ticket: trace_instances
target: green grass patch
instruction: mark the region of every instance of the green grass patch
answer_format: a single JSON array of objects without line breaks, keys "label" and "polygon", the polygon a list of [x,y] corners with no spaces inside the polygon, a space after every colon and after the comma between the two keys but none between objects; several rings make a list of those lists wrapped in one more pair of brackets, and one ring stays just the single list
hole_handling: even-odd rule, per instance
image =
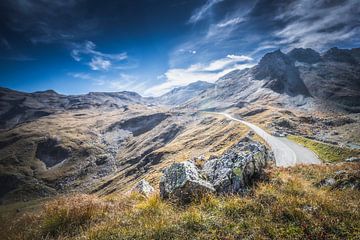
[{"label": "green grass patch", "polygon": [[349,157],[353,157],[360,156],[360,150],[355,150],[341,147],[324,143],[299,136],[289,135],[288,137],[289,139],[298,143],[308,148],[314,152],[320,159],[326,162],[336,162],[343,161]]}]

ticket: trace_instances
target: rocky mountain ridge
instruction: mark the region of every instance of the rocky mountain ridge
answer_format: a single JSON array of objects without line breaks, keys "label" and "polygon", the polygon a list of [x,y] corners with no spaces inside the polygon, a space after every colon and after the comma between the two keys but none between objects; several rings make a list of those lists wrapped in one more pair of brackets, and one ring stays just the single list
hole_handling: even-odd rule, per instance
[{"label": "rocky mountain ridge", "polygon": [[317,102],[322,102],[331,103],[341,108],[354,112],[360,111],[360,71],[359,48],[349,50],[343,49],[333,48],[321,54],[311,49],[294,49],[286,54],[278,50],[264,55],[257,65],[250,69],[238,70],[229,73],[218,80],[215,86],[205,91],[184,104],[185,107],[200,108],[215,108],[238,107],[252,102],[261,101],[274,102],[295,107],[305,105],[311,110],[310,106]]},{"label": "rocky mountain ridge", "polygon": [[35,120],[41,117],[50,115],[56,112],[87,109],[94,108],[122,109],[126,110],[130,104],[146,105],[144,98],[134,92],[122,91],[124,92],[92,92],[82,95],[65,95],[59,94],[52,90],[43,91],[31,93],[20,92],[0,87],[0,129],[4,129],[13,127],[24,122]]}]

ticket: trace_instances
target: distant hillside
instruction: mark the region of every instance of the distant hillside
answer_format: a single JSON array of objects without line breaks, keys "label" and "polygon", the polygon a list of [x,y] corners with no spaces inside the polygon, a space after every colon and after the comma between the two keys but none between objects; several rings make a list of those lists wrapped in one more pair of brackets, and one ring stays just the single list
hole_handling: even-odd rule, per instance
[{"label": "distant hillside", "polygon": [[102,107],[118,109],[127,107],[127,105],[134,104],[145,104],[144,100],[138,93],[123,91],[125,92],[102,93],[104,92],[93,92],[83,95],[61,95],[52,90],[30,93],[20,92],[0,87],[0,129],[10,128],[22,123],[40,118],[60,111],[88,109]]},{"label": "distant hillside", "polygon": [[215,84],[210,83],[203,81],[198,81],[185,86],[176,88],[165,94],[156,99],[159,104],[168,105],[180,105],[184,103],[190,99],[205,91],[206,90],[215,86]]}]

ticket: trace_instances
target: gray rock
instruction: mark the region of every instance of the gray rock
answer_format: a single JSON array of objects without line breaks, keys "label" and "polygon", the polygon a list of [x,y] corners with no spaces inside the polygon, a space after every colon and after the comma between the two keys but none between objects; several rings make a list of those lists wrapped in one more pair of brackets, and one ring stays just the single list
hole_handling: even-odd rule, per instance
[{"label": "gray rock", "polygon": [[331,187],[335,185],[336,184],[336,180],[334,178],[330,177],[331,178],[328,178],[321,180],[319,184],[318,185],[318,186],[322,186],[327,187],[331,186]]},{"label": "gray rock", "polygon": [[222,156],[220,158],[211,160],[205,163],[203,168],[203,172],[206,176],[208,181],[214,185],[214,187],[218,193],[238,193],[244,191],[253,181],[261,176],[264,169],[272,157],[272,154],[261,144],[246,137]]},{"label": "gray rock", "polygon": [[349,162],[360,162],[360,157],[351,157],[349,158],[348,158],[344,161]]},{"label": "gray rock", "polygon": [[320,182],[316,184],[316,186],[321,187],[329,187],[332,189],[353,189],[360,190],[360,173],[359,171],[355,169],[350,169],[352,170],[346,169],[348,170],[342,170],[334,172],[333,175],[321,180]]},{"label": "gray rock", "polygon": [[192,162],[186,161],[179,163],[175,163],[170,166],[163,171],[164,175],[160,178],[160,196],[164,199],[170,199],[184,203],[188,203],[208,193],[214,192],[215,190],[211,184],[203,179],[201,177],[195,165]]},{"label": "gray rock", "polygon": [[134,186],[131,190],[131,192],[136,192],[147,197],[148,196],[152,193],[154,192],[154,188],[145,180],[143,179]]},{"label": "gray rock", "polygon": [[273,136],[278,137],[286,137],[287,135],[287,133],[286,132],[274,131],[272,133]]}]

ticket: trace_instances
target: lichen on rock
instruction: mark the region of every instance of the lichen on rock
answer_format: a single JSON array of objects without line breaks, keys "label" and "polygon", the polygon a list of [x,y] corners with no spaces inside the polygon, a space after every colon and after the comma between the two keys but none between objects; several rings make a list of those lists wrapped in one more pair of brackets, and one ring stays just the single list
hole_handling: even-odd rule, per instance
[{"label": "lichen on rock", "polygon": [[206,162],[202,169],[198,169],[192,162],[188,161],[173,164],[164,170],[160,182],[160,194],[163,199],[172,199],[187,203],[208,193],[215,192],[219,194],[236,193],[240,193],[244,191],[256,180],[262,176],[264,169],[273,158],[272,153],[262,144],[253,140],[249,137],[245,137],[226,152],[221,157],[212,159]]}]

